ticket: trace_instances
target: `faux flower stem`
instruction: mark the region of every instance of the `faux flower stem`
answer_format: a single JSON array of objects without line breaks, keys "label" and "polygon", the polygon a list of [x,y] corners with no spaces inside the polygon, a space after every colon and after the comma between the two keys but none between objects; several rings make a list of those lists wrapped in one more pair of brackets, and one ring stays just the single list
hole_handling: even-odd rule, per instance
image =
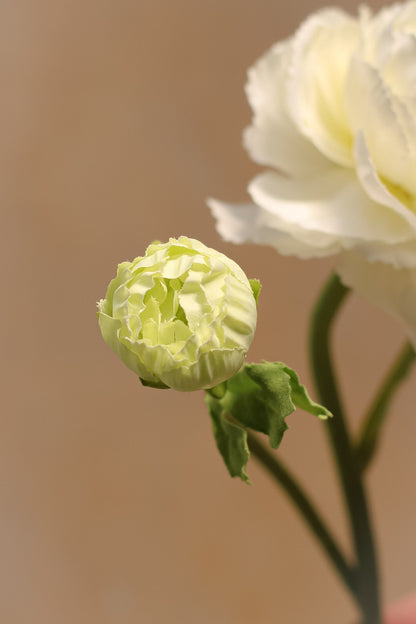
[{"label": "faux flower stem", "polygon": [[297,509],[309,528],[318,540],[331,562],[351,593],[353,598],[358,601],[360,607],[357,580],[357,571],[349,565],[334,538],[316,509],[295,478],[280,459],[270,452],[256,436],[248,431],[248,443],[250,451],[283,489]]},{"label": "faux flower stem", "polygon": [[400,352],[392,367],[385,378],[375,399],[368,412],[358,439],[356,450],[358,463],[362,472],[367,468],[370,463],[378,444],[383,424],[387,413],[387,409],[399,385],[404,379],[409,372],[416,359],[416,354],[411,344],[407,342]]},{"label": "faux flower stem", "polygon": [[311,363],[317,389],[322,403],[333,413],[334,417],[327,422],[327,430],[342,486],[349,517],[358,565],[358,591],[365,624],[381,624],[381,618],[376,553],[366,496],[356,455],[346,423],[340,399],[332,363],[329,342],[332,324],[338,310],[348,292],[336,275],[332,275],[323,290],[312,315],[311,336]]}]

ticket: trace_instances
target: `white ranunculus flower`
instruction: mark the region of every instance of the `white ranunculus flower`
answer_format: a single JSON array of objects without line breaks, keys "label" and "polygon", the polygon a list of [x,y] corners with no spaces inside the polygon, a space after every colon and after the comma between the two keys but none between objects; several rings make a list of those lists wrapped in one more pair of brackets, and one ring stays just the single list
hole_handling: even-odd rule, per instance
[{"label": "white ranunculus flower", "polygon": [[416,1],[386,7],[374,15],[365,7],[356,19],[338,9],[325,9],[307,18],[292,38],[275,45],[249,71],[246,92],[254,113],[252,124],[244,133],[244,143],[250,155],[256,162],[271,168],[252,180],[247,188],[254,204],[232,205],[214,200],[208,201],[223,239],[237,243],[250,242],[273,245],[280,253],[306,258],[338,254],[337,269],[345,282],[404,322],[412,339],[416,338]]}]

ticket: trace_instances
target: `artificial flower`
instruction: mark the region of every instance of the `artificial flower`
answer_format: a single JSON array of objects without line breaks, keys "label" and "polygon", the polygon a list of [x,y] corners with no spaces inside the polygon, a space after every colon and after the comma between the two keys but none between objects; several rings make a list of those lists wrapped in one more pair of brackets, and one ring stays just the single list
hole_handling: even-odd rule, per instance
[{"label": "artificial flower", "polygon": [[183,391],[211,388],[237,373],[241,367],[253,338],[257,319],[256,300],[250,283],[242,269],[230,258],[196,240],[181,236],[164,244],[156,242],[149,246],[144,256],[119,265],[116,277],[110,282],[105,298],[98,302],[98,319],[103,338],[127,366],[139,376],[144,385],[162,388],[168,387]]},{"label": "artificial flower", "polygon": [[374,15],[364,6],[356,19],[338,8],[324,9],[310,16],[290,39],[274,45],[249,71],[246,92],[254,114],[252,123],[244,134],[244,142],[250,156],[257,162],[270,168],[250,181],[248,189],[253,204],[234,205],[214,200],[208,201],[223,239],[237,243],[251,242],[272,245],[282,254],[308,258],[336,255],[336,269],[347,284],[400,319],[411,337],[416,340],[416,139],[416,1],[386,7]]}]

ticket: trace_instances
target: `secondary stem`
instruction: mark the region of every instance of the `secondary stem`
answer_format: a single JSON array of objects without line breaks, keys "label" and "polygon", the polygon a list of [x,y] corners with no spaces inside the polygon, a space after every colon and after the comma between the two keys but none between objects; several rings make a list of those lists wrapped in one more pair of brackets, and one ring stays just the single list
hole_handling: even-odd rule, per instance
[{"label": "secondary stem", "polygon": [[356,570],[347,564],[345,558],[321,517],[308,497],[284,464],[262,444],[256,436],[247,430],[249,450],[254,455],[285,491],[292,502],[297,508],[301,516],[317,539],[354,598],[360,607],[358,591]]},{"label": "secondary stem", "polygon": [[337,276],[333,275],[326,284],[314,310],[311,328],[311,362],[317,388],[321,401],[335,416],[327,422],[327,429],[339,475],[349,516],[358,564],[359,582],[358,588],[365,624],[381,624],[380,604],[376,555],[365,491],[355,453],[346,424],[333,369],[329,343],[332,323],[340,306],[348,292],[347,288],[343,286]]},{"label": "secondary stem", "polygon": [[377,447],[383,423],[387,413],[387,409],[399,384],[406,376],[415,360],[416,356],[414,349],[410,343],[406,343],[400,352],[391,369],[383,381],[379,391],[365,418],[363,427],[359,436],[356,448],[357,458],[361,471],[365,470],[369,464]]}]

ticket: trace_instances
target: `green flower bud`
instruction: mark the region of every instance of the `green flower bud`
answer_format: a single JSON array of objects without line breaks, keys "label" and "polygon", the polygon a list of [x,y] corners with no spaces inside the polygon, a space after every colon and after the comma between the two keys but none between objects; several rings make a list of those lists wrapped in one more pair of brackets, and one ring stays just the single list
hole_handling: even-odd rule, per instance
[{"label": "green flower bud", "polygon": [[257,318],[256,301],[249,281],[240,267],[231,259],[193,239],[183,236],[178,239],[171,238],[167,244],[156,242],[148,247],[144,256],[119,265],[116,277],[110,282],[105,299],[98,302],[98,319],[103,338],[126,365],[138,375],[144,385],[187,391],[210,388],[233,376],[241,367],[253,338]]}]

